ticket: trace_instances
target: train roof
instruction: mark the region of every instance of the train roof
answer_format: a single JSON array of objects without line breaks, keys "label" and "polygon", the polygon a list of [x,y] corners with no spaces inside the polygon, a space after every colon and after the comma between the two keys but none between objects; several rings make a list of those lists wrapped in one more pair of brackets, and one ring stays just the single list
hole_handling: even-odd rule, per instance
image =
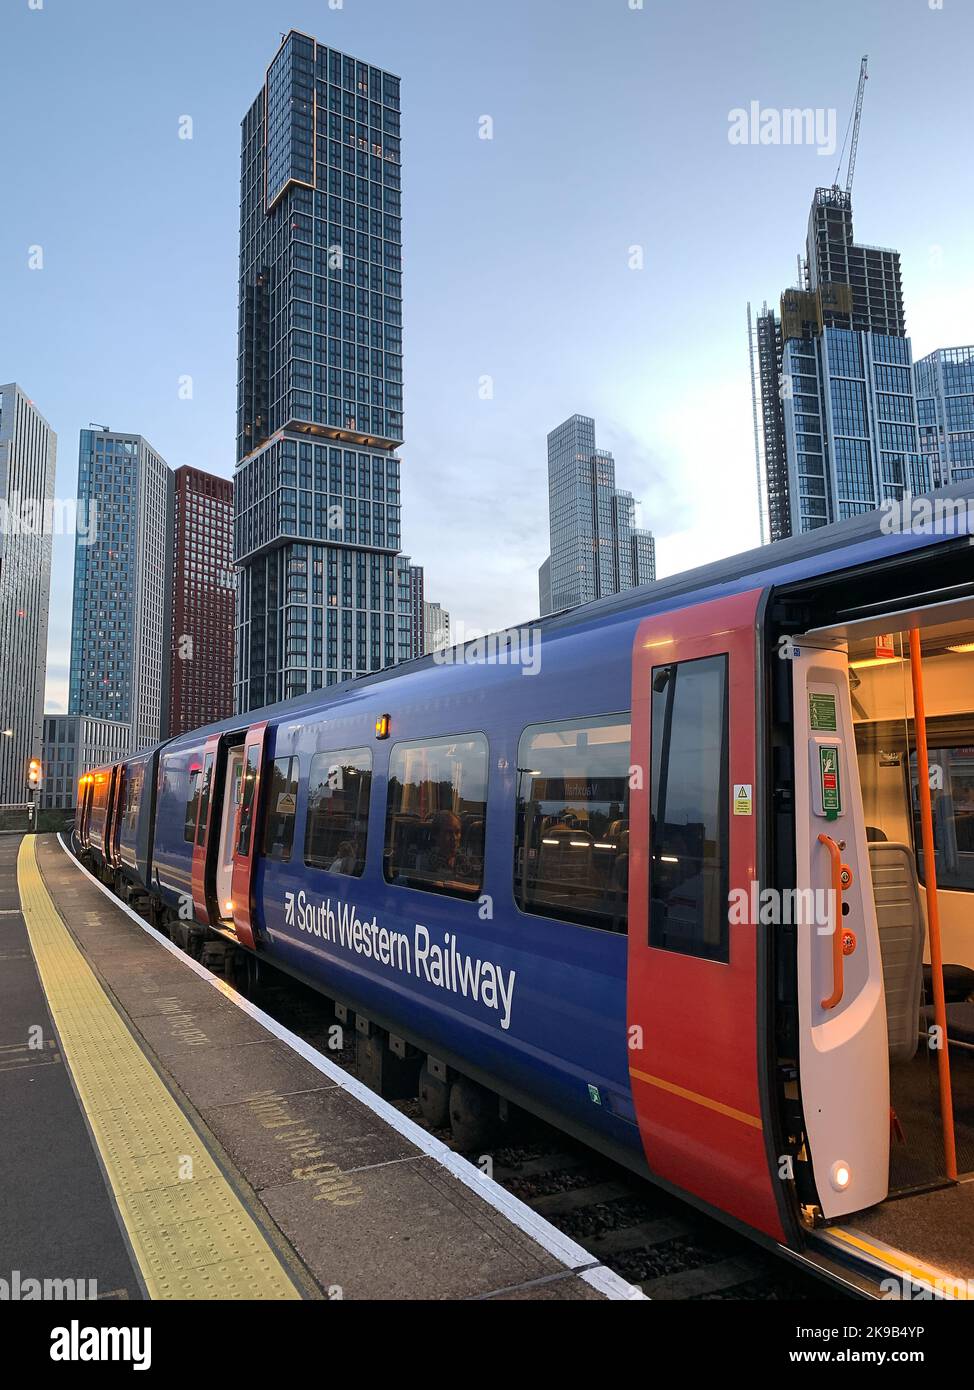
[{"label": "train roof", "polygon": [[[654,611],[663,612],[678,605],[678,601],[691,594],[702,600],[730,593],[793,583],[932,546],[974,532],[974,479],[912,499],[913,513],[921,523],[913,530],[892,530],[882,508],[806,534],[755,548],[651,583],[540,618],[535,617],[501,631],[539,629],[542,636],[560,636],[641,616]],[[321,707],[322,699],[339,700],[346,694],[426,671],[440,664],[428,655],[214,723],[192,734],[195,743],[199,734],[240,731],[262,718],[270,722]],[[923,526],[923,506],[948,503],[963,511],[952,534]],[[170,742],[177,746],[191,735],[179,735]]]}]

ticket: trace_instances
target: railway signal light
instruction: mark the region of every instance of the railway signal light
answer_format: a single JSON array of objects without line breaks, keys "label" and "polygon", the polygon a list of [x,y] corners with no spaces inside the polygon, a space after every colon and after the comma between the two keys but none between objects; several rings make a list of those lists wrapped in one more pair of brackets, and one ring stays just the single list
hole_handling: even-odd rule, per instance
[{"label": "railway signal light", "polygon": [[37,790],[41,785],[43,778],[41,761],[37,758],[32,758],[28,764],[27,780],[28,786],[31,791]]}]

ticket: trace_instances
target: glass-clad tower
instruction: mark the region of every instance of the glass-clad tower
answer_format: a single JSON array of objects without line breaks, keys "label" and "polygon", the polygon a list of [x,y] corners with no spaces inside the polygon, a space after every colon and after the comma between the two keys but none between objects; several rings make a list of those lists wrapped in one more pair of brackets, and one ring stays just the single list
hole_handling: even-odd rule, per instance
[{"label": "glass-clad tower", "polygon": [[930,463],[933,487],[947,486],[952,483],[974,478],[974,345],[938,350],[919,360],[914,367],[919,416],[920,448]]},{"label": "glass-clad tower", "polygon": [[402,315],[400,186],[400,79],[291,30],[282,43],[242,127],[235,559],[238,569],[236,696],[238,709],[247,710],[392,664],[405,656],[399,629],[400,478],[396,446],[402,442]]},{"label": "glass-clad tower", "polygon": [[539,572],[540,613],[557,612],[655,580],[655,546],[651,533],[635,527],[635,504],[631,493],[615,487],[615,464],[611,452],[595,448],[595,419],[575,414],[548,434],[549,517],[551,554]]},{"label": "glass-clad tower", "polygon": [[157,742],[166,734],[172,571],[173,474],[164,460],[141,435],[86,429],[80,432],[78,497],[92,521],[90,535],[76,537],[68,714],[130,725],[133,752]]}]

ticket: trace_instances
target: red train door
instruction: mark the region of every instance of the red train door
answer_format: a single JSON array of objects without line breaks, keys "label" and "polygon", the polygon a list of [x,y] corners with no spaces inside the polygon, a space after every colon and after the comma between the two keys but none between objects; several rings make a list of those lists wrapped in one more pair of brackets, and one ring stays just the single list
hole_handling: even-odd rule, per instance
[{"label": "red train door", "polygon": [[264,758],[267,723],[265,721],[251,726],[246,735],[243,752],[242,786],[239,809],[237,814],[232,873],[232,913],[235,930],[240,941],[252,949],[256,948],[252,917],[253,911],[253,880],[258,841],[261,774]]},{"label": "red train door", "polygon": [[749,912],[729,912],[730,902],[749,902],[757,874],[758,785],[756,759],[757,617],[762,591],[754,590],[648,618],[640,624],[634,646],[633,668],[628,1013],[632,1091],[647,1160],[653,1173],[777,1239],[784,1239],[764,1133],[766,1119],[760,1078],[756,931]]},{"label": "red train door", "polygon": [[209,902],[210,895],[207,890],[207,865],[211,842],[210,825],[214,818],[211,814],[216,780],[216,768],[220,737],[216,734],[208,739],[204,748],[200,794],[197,810],[192,867],[192,894],[195,919],[202,924],[209,925],[215,920]]},{"label": "red train door", "polygon": [[115,769],[114,793],[112,801],[109,832],[106,838],[106,859],[111,866],[117,868],[120,864],[120,836],[121,822],[125,809],[125,802],[127,786],[126,767],[122,764]]}]

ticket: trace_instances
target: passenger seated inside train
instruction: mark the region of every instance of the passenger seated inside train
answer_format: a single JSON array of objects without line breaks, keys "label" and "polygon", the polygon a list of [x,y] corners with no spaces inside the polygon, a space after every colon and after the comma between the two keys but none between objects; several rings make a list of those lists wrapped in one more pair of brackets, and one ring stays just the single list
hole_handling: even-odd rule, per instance
[{"label": "passenger seated inside train", "polygon": [[400,885],[463,897],[476,897],[482,887],[486,801],[487,746],[482,734],[397,745],[391,753],[384,863],[386,880]]}]

